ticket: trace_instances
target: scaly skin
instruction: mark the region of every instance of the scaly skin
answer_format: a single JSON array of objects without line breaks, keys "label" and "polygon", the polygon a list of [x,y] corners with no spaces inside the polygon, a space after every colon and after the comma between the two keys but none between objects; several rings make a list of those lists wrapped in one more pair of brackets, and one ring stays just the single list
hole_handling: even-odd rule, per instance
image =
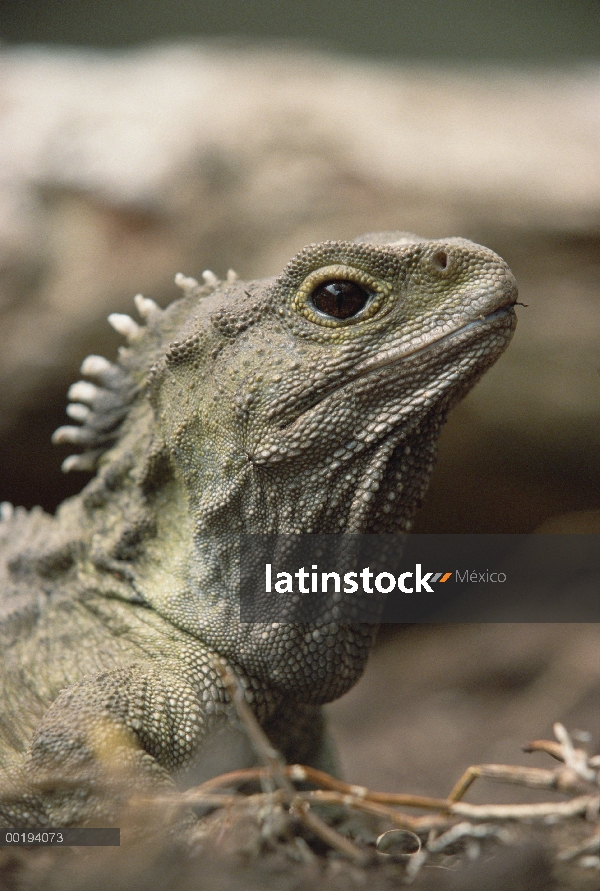
[{"label": "scaly skin", "polygon": [[[237,724],[215,663],[223,656],[242,679],[248,701],[275,744],[289,759],[330,767],[318,706],[345,693],[361,675],[374,635],[374,626],[245,625],[240,622],[233,564],[239,533],[407,532],[429,482],[438,435],[447,413],[506,348],[515,327],[516,285],[507,265],[491,251],[459,238],[433,242],[394,233],[308,246],[296,256],[278,278],[250,283],[182,280],[185,296],[162,312],[152,301],[136,298],[146,326],[119,315],[111,321],[129,338],[116,366],[91,356],[82,367],[100,386],[79,382],[69,391],[77,406],[68,410],[83,426],[60,428],[55,438],[84,444],[86,452],[66,460],[66,468],[98,466],[96,477],[52,518],[39,511],[5,510],[0,529],[0,628],[4,694],[0,708],[0,763],[6,775],[0,801],[0,821],[5,825],[62,825],[111,815],[99,792],[103,767],[124,764],[149,784],[196,781],[209,737]],[[322,287],[332,281],[350,282],[340,300]],[[62,785],[56,778],[68,777],[79,792]]]}]

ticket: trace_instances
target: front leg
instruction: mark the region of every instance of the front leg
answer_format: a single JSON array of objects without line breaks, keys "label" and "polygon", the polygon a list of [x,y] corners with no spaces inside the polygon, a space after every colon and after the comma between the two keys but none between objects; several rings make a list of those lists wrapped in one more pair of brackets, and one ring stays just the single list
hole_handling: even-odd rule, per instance
[{"label": "front leg", "polygon": [[131,792],[173,787],[171,774],[185,767],[194,756],[205,738],[231,711],[223,685],[217,672],[209,668],[195,685],[172,665],[140,664],[90,677],[62,691],[42,719],[34,735],[21,771],[0,794],[0,825],[18,827],[112,823]]}]

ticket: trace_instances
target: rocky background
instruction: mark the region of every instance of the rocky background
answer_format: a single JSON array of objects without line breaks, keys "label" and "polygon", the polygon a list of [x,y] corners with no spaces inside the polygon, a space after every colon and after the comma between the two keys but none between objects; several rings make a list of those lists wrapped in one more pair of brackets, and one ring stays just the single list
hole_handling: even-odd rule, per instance
[{"label": "rocky background", "polygon": [[0,54],[0,494],[9,501],[52,508],[83,482],[60,474],[60,454],[48,444],[51,431],[64,420],[65,393],[87,351],[114,353],[118,340],[104,321],[110,311],[132,311],[132,296],[139,290],[165,304],[175,296],[174,272],[197,276],[208,266],[221,276],[232,265],[244,278],[276,273],[303,244],[327,238],[349,238],[369,230],[400,228],[430,237],[459,234],[489,245],[506,258],[517,277],[524,304],[512,348],[456,412],[444,434],[431,494],[418,522],[420,531],[528,531],[552,515],[600,507],[600,306],[598,299],[600,216],[600,69],[529,73],[489,67],[463,70],[349,61],[303,52],[211,43],[120,52],[6,48]]},{"label": "rocky background", "polygon": [[[439,462],[417,528],[423,532],[525,532],[540,526],[553,531],[597,531],[600,502],[600,68],[591,66],[558,70],[448,67],[352,60],[285,46],[255,46],[231,40],[115,51],[9,47],[0,48],[0,499],[51,510],[67,495],[80,489],[87,477],[60,474],[61,451],[50,446],[50,433],[64,421],[65,393],[89,351],[113,357],[119,340],[105,320],[109,311],[131,312],[138,290],[164,304],[177,294],[172,280],[177,270],[198,277],[207,266],[221,276],[232,266],[244,278],[277,273],[292,254],[308,242],[384,229],[408,229],[427,236],[462,235],[490,246],[508,260],[520,285],[519,327],[511,348],[452,417],[442,437]],[[550,737],[553,720],[599,737],[600,640],[597,626],[447,626],[386,630],[363,681],[330,711],[347,778],[386,789],[444,795],[467,764],[482,761],[541,763],[535,756],[518,756],[517,747],[532,737]],[[490,799],[495,792],[475,786],[470,800]]]}]

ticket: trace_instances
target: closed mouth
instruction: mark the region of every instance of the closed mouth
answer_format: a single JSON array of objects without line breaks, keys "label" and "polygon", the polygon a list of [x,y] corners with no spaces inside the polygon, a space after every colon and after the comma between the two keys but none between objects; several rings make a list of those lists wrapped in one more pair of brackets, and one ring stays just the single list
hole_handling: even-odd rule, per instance
[{"label": "closed mouth", "polygon": [[289,429],[324,400],[343,389],[350,384],[362,379],[379,370],[426,352],[432,348],[450,340],[457,339],[472,330],[477,330],[513,313],[514,303],[511,302],[484,316],[480,316],[455,329],[412,349],[393,348],[358,367],[355,372],[346,379],[343,384],[323,392],[291,422],[285,425],[284,429]]},{"label": "closed mouth", "polygon": [[478,317],[458,328],[439,336],[420,346],[407,350],[399,348],[390,350],[380,355],[375,359],[365,364],[357,370],[357,374],[350,380],[356,380],[384,367],[428,351],[434,346],[461,336],[471,330],[475,330],[486,324],[508,315],[513,311],[513,303],[502,307],[485,316]]}]

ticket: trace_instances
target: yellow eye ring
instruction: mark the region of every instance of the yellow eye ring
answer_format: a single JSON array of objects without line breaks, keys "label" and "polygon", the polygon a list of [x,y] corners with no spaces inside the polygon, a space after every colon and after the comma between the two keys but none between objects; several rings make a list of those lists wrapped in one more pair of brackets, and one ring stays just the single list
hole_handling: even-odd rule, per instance
[{"label": "yellow eye ring", "polygon": [[[353,267],[340,264],[324,267],[314,271],[307,276],[295,293],[291,301],[292,309],[301,314],[311,321],[325,327],[336,328],[362,322],[376,314],[385,300],[392,293],[392,286],[387,282],[375,278],[367,273]],[[337,281],[346,281],[355,283],[370,294],[370,299],[363,309],[354,315],[344,319],[340,318],[329,317],[318,311],[312,306],[310,298],[314,291],[322,284]]]}]

